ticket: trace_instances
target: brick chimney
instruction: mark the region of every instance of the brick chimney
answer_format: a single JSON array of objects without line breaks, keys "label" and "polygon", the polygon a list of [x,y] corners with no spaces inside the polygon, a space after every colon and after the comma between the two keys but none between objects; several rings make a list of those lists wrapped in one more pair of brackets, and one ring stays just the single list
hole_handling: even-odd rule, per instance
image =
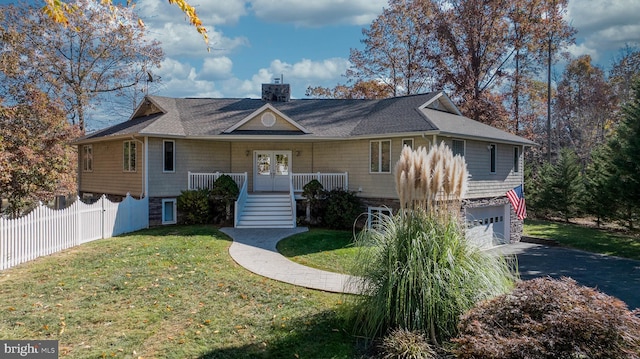
[{"label": "brick chimney", "polygon": [[274,79],[274,83],[268,84],[262,84],[262,100],[268,102],[288,102],[290,99],[290,85],[282,83],[283,81],[282,77]]}]

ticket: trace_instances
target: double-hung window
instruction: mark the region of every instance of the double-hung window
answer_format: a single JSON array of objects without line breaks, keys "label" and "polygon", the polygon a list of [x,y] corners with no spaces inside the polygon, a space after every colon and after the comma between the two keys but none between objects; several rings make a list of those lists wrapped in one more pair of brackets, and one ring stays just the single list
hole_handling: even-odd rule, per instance
[{"label": "double-hung window", "polygon": [[163,160],[164,164],[163,165],[163,172],[175,172],[175,141],[171,140],[163,140],[163,154],[164,152]]},{"label": "double-hung window", "polygon": [[457,155],[464,157],[465,155],[465,140],[453,139],[452,142],[452,149],[451,147],[454,156]]},{"label": "double-hung window", "polygon": [[513,159],[514,173],[518,173],[520,170],[520,148],[518,147],[514,147],[514,157]]},{"label": "double-hung window", "polygon": [[93,156],[92,145],[86,145],[82,146],[82,168],[83,172],[92,172],[93,170]]},{"label": "double-hung window", "polygon": [[376,140],[370,142],[370,173],[391,173],[391,140]]},{"label": "double-hung window", "polygon": [[136,142],[132,140],[130,141],[124,141],[123,146],[123,172],[136,172]]}]

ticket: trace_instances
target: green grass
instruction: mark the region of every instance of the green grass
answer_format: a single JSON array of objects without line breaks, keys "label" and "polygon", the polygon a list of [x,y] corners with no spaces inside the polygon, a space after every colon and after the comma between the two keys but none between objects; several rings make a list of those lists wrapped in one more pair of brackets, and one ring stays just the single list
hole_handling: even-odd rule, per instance
[{"label": "green grass", "polygon": [[311,358],[319,356],[330,358],[353,358],[357,347],[353,337],[344,331],[342,295],[304,289],[270,280],[253,274],[238,266],[228,255],[229,239],[211,226],[193,226],[188,227],[166,227],[142,231],[134,234],[90,243],[4,271],[0,272],[0,339],[54,339],[60,342],[60,357],[71,358],[105,357],[126,358]]},{"label": "green grass", "polygon": [[291,260],[306,266],[339,273],[353,274],[353,261],[357,252],[357,248],[353,246],[354,237],[352,231],[345,231],[322,229],[312,229],[307,232],[301,233],[295,235],[284,239],[277,244],[277,248],[279,252]]},{"label": "green grass", "polygon": [[529,236],[556,240],[562,245],[591,252],[617,256],[640,260],[640,236],[628,233],[607,231],[578,225],[526,219],[524,227],[524,235]]}]

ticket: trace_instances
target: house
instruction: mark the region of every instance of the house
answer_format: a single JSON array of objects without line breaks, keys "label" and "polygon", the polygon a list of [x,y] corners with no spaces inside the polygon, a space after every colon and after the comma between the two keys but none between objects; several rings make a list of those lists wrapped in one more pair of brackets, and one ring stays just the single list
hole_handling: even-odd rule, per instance
[{"label": "house", "polygon": [[150,226],[176,223],[176,198],[181,191],[210,185],[222,173],[230,174],[242,189],[235,218],[237,227],[292,227],[296,224],[294,205],[305,184],[317,177],[326,188],[340,187],[357,192],[372,213],[398,207],[392,170],[404,146],[429,146],[444,141],[454,152],[465,156],[471,177],[464,205],[470,234],[478,243],[488,244],[519,239],[522,223],[515,215],[505,195],[507,191],[523,183],[523,148],[536,144],[528,140],[464,117],[444,93],[438,92],[375,100],[345,99],[290,99],[288,84],[264,84],[262,99],[145,97],[128,121],[85,136],[76,141],[79,157],[79,192],[84,197],[105,194],[113,196],[149,196]]}]

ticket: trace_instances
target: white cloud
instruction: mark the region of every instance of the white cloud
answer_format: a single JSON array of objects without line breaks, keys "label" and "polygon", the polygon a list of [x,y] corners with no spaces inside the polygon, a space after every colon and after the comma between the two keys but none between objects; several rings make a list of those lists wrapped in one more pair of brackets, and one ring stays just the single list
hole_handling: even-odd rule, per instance
[{"label": "white cloud", "polygon": [[290,78],[298,80],[329,80],[338,78],[343,74],[344,74],[349,66],[349,61],[342,58],[332,58],[321,61],[314,61],[307,59],[302,59],[301,61],[294,64],[290,64],[277,60],[272,61],[269,70],[272,73],[276,75],[283,74],[286,79]]},{"label": "white cloud", "polygon": [[582,43],[584,44],[574,45],[570,45],[567,50],[572,57],[576,58],[583,55],[590,55],[592,59],[593,62],[597,62],[599,59],[599,55],[598,50],[593,48],[589,48],[586,44]]},{"label": "white cloud", "polygon": [[232,74],[233,63],[231,59],[227,57],[215,57],[213,58],[205,58],[200,72],[198,75],[199,80],[200,79],[217,80],[230,78]]},{"label": "white cloud", "polygon": [[158,71],[160,78],[160,86],[158,90],[163,96],[178,97],[221,97],[224,95],[215,88],[215,82],[213,81],[199,79],[197,69],[189,63],[182,62],[169,58],[164,60],[161,67]]},{"label": "white cloud", "polygon": [[[204,57],[209,55],[203,38],[189,22],[179,8],[165,1],[153,0],[140,0],[136,6],[140,16],[145,23],[149,36],[161,42],[166,55],[170,57],[175,56]],[[242,0],[226,0],[224,1],[211,1],[206,6],[196,5],[197,13],[203,23],[207,27],[210,47],[218,56],[228,54],[240,47],[248,46],[249,42],[245,37],[239,37],[229,38],[212,26],[224,24],[235,24],[241,16],[247,14]]]},{"label": "white cloud", "polygon": [[613,1],[591,0],[570,0],[568,7],[568,18],[570,22],[578,31],[576,35],[579,43],[569,51],[573,54],[589,54],[596,59],[604,60],[626,44],[640,45],[640,24],[638,24],[638,15],[640,11],[640,2],[636,0],[619,0]]},{"label": "white cloud", "polygon": [[290,23],[300,26],[315,27],[319,26],[337,24],[360,25],[367,25],[382,12],[382,8],[387,5],[387,0],[330,0],[320,1],[298,0],[281,0],[277,1],[269,0],[252,0],[251,3],[251,9],[259,19],[269,22]]},{"label": "white cloud", "polygon": [[[224,24],[228,25],[237,23],[240,17],[247,15],[247,11],[244,0],[206,0],[205,4],[188,1],[196,10],[197,15],[202,21],[205,26],[219,25]],[[164,23],[168,22],[181,23],[187,23],[186,17],[176,5],[171,5],[168,1],[152,0],[138,0],[136,7],[140,15],[145,23]]]}]

